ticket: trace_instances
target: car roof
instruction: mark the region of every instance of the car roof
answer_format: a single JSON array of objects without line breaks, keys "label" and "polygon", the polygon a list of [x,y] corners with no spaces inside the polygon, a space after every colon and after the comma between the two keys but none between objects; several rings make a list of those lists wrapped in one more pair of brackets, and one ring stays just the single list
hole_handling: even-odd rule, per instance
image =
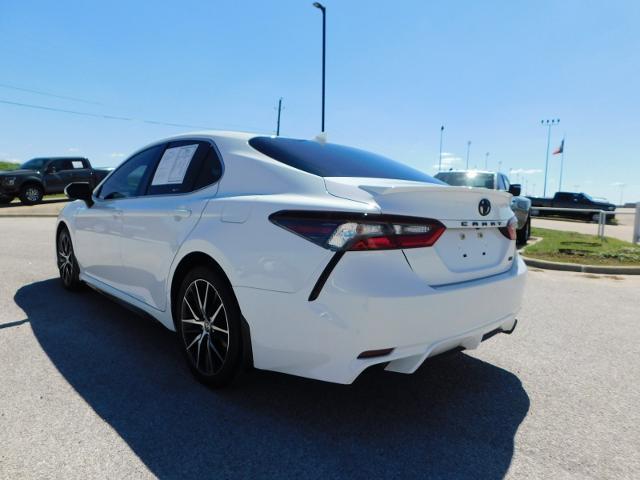
[{"label": "car roof", "polygon": [[87,157],[82,157],[62,156],[52,156],[48,157],[38,157],[32,158],[26,161],[37,160],[88,160]]}]

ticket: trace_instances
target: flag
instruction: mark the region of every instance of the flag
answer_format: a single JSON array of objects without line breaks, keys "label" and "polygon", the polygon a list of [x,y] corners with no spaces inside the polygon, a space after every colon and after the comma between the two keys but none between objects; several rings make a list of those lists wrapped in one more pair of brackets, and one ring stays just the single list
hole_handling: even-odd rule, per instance
[{"label": "flag", "polygon": [[559,154],[563,153],[564,147],[564,140],[563,138],[560,145],[557,149],[553,151],[553,155]]}]

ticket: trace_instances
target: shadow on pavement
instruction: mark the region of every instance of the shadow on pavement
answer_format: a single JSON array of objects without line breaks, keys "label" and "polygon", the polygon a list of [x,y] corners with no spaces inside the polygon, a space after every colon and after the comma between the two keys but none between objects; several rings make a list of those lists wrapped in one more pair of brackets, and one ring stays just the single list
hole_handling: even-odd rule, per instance
[{"label": "shadow on pavement", "polygon": [[19,200],[11,202],[12,203],[4,204],[0,203],[0,209],[5,208],[11,208],[9,209],[17,208],[21,208],[30,209],[30,208],[44,205],[61,203],[64,202],[69,202],[69,198],[65,197],[60,198],[44,199],[36,205],[26,205],[22,204]]},{"label": "shadow on pavement", "polygon": [[230,389],[211,391],[192,380],[178,350],[175,335],[156,323],[136,316],[89,289],[77,294],[64,291],[56,278],[24,286],[15,294],[15,302],[26,312],[36,337],[55,366],[87,403],[116,431],[153,473],[162,478],[207,476],[224,477],[284,477],[325,478],[329,477],[502,478],[508,470],[513,453],[514,436],[529,407],[529,399],[518,378],[509,372],[461,353],[432,360],[413,375],[387,373],[378,368],[368,370],[351,386],[335,385],[261,371],[250,372]]}]

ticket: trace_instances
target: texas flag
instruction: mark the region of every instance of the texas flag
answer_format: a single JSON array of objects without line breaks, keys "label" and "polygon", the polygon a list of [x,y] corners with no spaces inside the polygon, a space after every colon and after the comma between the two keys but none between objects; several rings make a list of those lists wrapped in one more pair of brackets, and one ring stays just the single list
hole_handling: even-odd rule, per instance
[{"label": "texas flag", "polygon": [[553,151],[553,155],[559,154],[563,153],[564,145],[564,138],[561,142],[560,146],[555,150]]}]

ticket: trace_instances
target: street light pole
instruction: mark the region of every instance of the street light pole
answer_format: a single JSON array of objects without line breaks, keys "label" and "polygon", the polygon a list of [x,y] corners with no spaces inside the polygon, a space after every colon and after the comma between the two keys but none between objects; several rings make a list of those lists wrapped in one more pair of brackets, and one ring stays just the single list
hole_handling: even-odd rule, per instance
[{"label": "street light pole", "polygon": [[323,25],[322,42],[322,109],[321,132],[325,132],[325,76],[326,42],[326,7],[318,2],[314,2],[313,6],[321,10],[322,12]]},{"label": "street light pole", "polygon": [[440,141],[439,154],[438,171],[441,171],[442,155],[443,136],[444,126],[441,126],[440,133]]},{"label": "street light pole", "polygon": [[466,168],[468,171],[469,167],[470,148],[472,142],[469,140],[468,139],[467,145],[467,149],[466,164]]},{"label": "street light pole", "polygon": [[551,127],[560,124],[560,119],[550,119],[545,120],[541,120],[541,124],[548,126],[548,133],[546,154],[545,167],[544,185],[543,190],[543,197],[546,197],[547,187],[548,166],[550,145],[550,137]]},{"label": "street light pole", "polygon": [[489,152],[486,152],[485,157],[485,170],[489,169],[488,168],[488,158],[490,154]]}]

